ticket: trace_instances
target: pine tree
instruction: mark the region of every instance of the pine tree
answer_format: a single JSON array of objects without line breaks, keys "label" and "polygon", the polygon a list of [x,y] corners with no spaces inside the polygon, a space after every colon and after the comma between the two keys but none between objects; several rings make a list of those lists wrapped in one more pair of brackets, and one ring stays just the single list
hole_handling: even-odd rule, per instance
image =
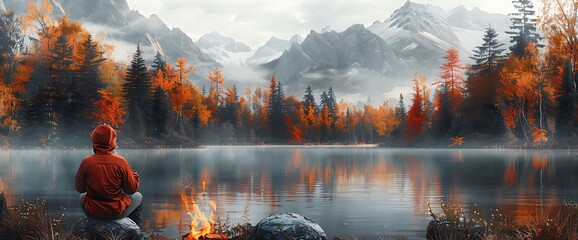
[{"label": "pine tree", "polygon": [[20,22],[14,18],[14,12],[10,11],[6,11],[0,14],[0,78],[7,84],[12,82],[12,75],[16,67],[16,63],[14,60],[16,53],[22,50],[24,38],[20,29]]},{"label": "pine tree", "polygon": [[483,37],[483,41],[482,45],[477,47],[474,51],[473,49],[474,55],[471,59],[475,60],[475,64],[471,68],[478,74],[485,73],[494,70],[497,66],[500,60],[501,60],[505,57],[502,53],[506,50],[500,48],[505,44],[497,42],[497,34],[495,30],[491,27],[487,28]]},{"label": "pine tree", "polygon": [[133,137],[140,138],[144,137],[146,127],[145,125],[147,121],[147,111],[151,103],[152,91],[152,83],[146,67],[140,46],[137,46],[137,49],[133,56],[130,67],[128,68],[123,87],[123,91],[124,97],[127,102],[127,120],[126,122],[130,128],[131,133]]},{"label": "pine tree", "polygon": [[331,86],[330,87],[327,94],[328,98],[328,105],[331,121],[331,127],[332,131],[335,131],[336,128],[335,125],[338,119],[338,112],[336,98],[333,90]]},{"label": "pine tree", "polygon": [[50,80],[46,89],[47,105],[47,112],[50,118],[51,126],[55,134],[68,131],[74,128],[78,123],[79,119],[77,119],[76,112],[80,109],[77,102],[73,101],[73,92],[71,88],[79,86],[73,81],[74,71],[71,66],[74,63],[72,47],[68,43],[68,37],[65,33],[61,33],[57,39],[54,48],[50,49]]},{"label": "pine tree", "polygon": [[562,83],[557,90],[556,107],[556,115],[555,119],[556,129],[556,137],[558,141],[563,144],[570,144],[567,140],[573,140],[569,137],[576,131],[576,126],[574,125],[576,116],[576,110],[577,94],[574,87],[572,68],[572,63],[568,60],[563,70]]},{"label": "pine tree", "polygon": [[404,135],[404,131],[406,127],[406,116],[407,118],[406,108],[404,103],[404,99],[403,94],[400,94],[398,104],[395,110],[395,117],[399,123],[399,125],[394,131],[392,134],[395,139],[399,141],[403,139]]},{"label": "pine tree", "polygon": [[168,133],[167,128],[168,118],[171,114],[170,109],[170,102],[169,97],[165,91],[159,86],[157,86],[154,91],[153,96],[152,108],[151,113],[152,111],[152,119],[153,133],[155,137],[159,137],[163,135]]},{"label": "pine tree", "polygon": [[308,86],[306,90],[306,93],[303,98],[303,106],[307,106],[304,108],[305,114],[305,115],[309,114],[309,106],[311,105],[316,110],[314,113],[315,115],[318,110],[317,111],[317,106],[315,102],[315,98],[313,94],[313,92],[310,86]]},{"label": "pine tree", "polygon": [[484,36],[482,45],[477,47],[474,51],[475,55],[471,58],[477,62],[473,65],[468,73],[468,78],[466,82],[466,88],[464,106],[459,110],[463,111],[467,109],[468,113],[461,116],[461,127],[470,131],[486,134],[495,135],[503,133],[505,129],[503,118],[497,99],[497,90],[499,86],[499,74],[504,56],[501,54],[506,50],[500,48],[504,45],[496,40],[497,35],[494,29],[490,27],[486,31]]},{"label": "pine tree", "polygon": [[537,29],[537,20],[535,16],[534,6],[530,0],[514,0],[513,3],[518,12],[509,14],[511,16],[512,26],[510,27],[511,31],[505,32],[510,35],[511,40],[510,42],[514,44],[510,48],[511,52],[520,57],[526,54],[526,48],[529,43],[537,43],[541,39],[540,35],[536,33]]},{"label": "pine tree", "polygon": [[156,72],[160,70],[165,74],[166,74],[166,68],[165,70],[166,63],[167,62],[163,59],[161,54],[157,51],[153,61],[153,63],[151,66],[154,75]]},{"label": "pine tree", "polygon": [[441,88],[437,93],[438,102],[436,110],[434,114],[433,132],[436,137],[442,137],[448,133],[451,130],[453,121],[453,113],[450,101],[450,97],[448,87],[446,84],[442,84]]},{"label": "pine tree", "polygon": [[91,35],[88,36],[83,45],[82,54],[83,58],[78,66],[77,83],[77,89],[72,89],[73,95],[77,95],[75,100],[79,101],[81,109],[85,110],[80,112],[86,117],[87,110],[91,108],[92,104],[100,98],[98,91],[106,87],[100,78],[100,71],[99,69],[102,63],[106,60],[98,49],[98,45],[92,41]]},{"label": "pine tree", "polygon": [[284,108],[283,104],[284,100],[284,92],[282,86],[282,84],[277,82],[275,76],[273,76],[269,88],[269,97],[267,107],[267,116],[269,131],[271,135],[272,142],[283,142],[286,138],[286,130],[284,120],[284,114],[283,112]]}]

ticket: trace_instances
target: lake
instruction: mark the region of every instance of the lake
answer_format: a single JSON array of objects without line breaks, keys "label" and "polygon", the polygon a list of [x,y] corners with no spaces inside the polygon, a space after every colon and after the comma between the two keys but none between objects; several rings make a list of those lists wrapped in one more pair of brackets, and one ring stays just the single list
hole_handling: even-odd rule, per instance
[{"label": "lake", "polygon": [[[566,200],[578,201],[578,151],[560,150],[458,150],[436,149],[397,149],[361,147],[235,146],[220,146],[197,149],[126,150],[122,149],[115,152],[125,157],[133,168],[140,172],[141,178],[140,192],[144,195],[145,222],[142,227],[149,232],[158,232],[168,237],[177,238],[186,233],[191,219],[187,214],[181,196],[181,191],[188,183],[197,193],[204,192],[203,199],[215,201],[220,219],[229,218],[231,223],[242,221],[241,216],[246,216],[253,225],[268,215],[277,212],[293,212],[301,214],[317,222],[329,236],[342,236],[375,237],[381,235],[405,235],[412,239],[424,239],[426,226],[431,219],[427,210],[427,203],[431,202],[434,209],[439,209],[439,202],[463,204],[467,210],[475,204],[484,215],[491,214],[490,209],[496,209],[520,220],[526,219],[538,208],[558,205]],[[46,199],[50,212],[56,213],[62,210],[69,221],[79,219],[82,215],[74,185],[74,176],[82,158],[92,150],[0,150],[0,190],[6,194],[10,204],[17,204],[24,200]]]}]

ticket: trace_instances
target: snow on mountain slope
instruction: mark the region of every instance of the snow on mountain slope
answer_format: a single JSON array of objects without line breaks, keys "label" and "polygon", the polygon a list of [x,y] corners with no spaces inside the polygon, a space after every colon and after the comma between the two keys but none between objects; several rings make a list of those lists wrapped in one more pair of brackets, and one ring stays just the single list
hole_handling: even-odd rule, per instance
[{"label": "snow on mountain slope", "polygon": [[367,29],[378,35],[399,52],[397,53],[404,61],[419,65],[417,67],[428,69],[439,65],[446,50],[451,47],[459,49],[463,49],[460,40],[449,23],[440,14],[445,12],[438,7],[428,6],[407,1],[403,6],[395,11],[388,19],[383,22],[376,22]]},{"label": "snow on mountain slope", "polygon": [[230,65],[239,66],[244,65],[246,59],[253,55],[253,51],[250,47],[243,43],[235,41],[233,38],[223,36],[219,33],[215,31],[204,35],[196,42],[197,46],[201,48],[203,51],[223,65]]}]

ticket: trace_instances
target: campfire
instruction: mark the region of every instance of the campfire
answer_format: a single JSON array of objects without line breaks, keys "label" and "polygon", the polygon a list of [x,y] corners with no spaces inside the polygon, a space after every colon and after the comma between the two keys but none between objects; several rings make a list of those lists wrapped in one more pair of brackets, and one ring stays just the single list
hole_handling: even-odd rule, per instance
[{"label": "campfire", "polygon": [[203,189],[200,193],[196,194],[193,184],[186,185],[181,191],[181,197],[188,215],[191,219],[190,228],[190,232],[182,236],[182,240],[218,239],[227,239],[227,236],[213,233],[215,224],[214,218],[214,214],[216,210],[216,205],[214,201],[209,199],[209,196],[205,188],[205,181],[202,184]]}]

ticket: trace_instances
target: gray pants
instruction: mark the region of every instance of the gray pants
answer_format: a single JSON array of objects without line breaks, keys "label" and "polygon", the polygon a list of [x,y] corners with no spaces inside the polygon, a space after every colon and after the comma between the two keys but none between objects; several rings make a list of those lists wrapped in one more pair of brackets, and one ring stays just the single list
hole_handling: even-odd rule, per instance
[{"label": "gray pants", "polygon": [[[141,205],[143,197],[141,193],[139,192],[135,192],[135,193],[131,195],[127,195],[131,198],[131,204],[127,206],[125,210],[122,215],[118,217],[118,219],[125,218],[123,217],[128,217],[135,209]],[[88,215],[84,206],[82,203],[82,199],[88,194],[83,192],[80,196],[81,205],[83,212],[87,215]]]}]

